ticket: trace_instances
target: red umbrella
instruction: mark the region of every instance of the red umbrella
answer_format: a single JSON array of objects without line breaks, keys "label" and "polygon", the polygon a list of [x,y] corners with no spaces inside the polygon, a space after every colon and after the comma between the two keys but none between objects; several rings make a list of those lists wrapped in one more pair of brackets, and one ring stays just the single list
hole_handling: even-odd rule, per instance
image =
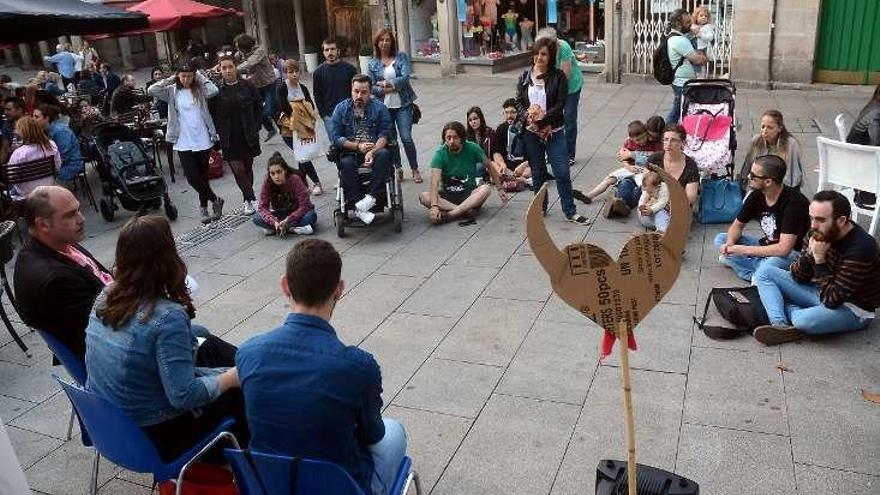
[{"label": "red umbrella", "polygon": [[[148,14],[149,27],[115,34],[111,36],[132,36],[157,32],[185,29],[200,26],[207,19],[235,15],[239,16],[243,15],[240,11],[230,8],[225,8],[204,4],[191,0],[147,0],[126,8],[127,11]],[[108,37],[112,35],[93,36],[94,39]]]}]

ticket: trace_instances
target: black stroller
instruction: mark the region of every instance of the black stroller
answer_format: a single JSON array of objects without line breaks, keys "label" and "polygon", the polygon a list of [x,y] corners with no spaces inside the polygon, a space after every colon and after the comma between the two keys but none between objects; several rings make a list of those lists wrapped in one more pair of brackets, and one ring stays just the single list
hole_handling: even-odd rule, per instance
[{"label": "black stroller", "polygon": [[93,142],[97,151],[96,168],[101,179],[103,196],[99,204],[101,213],[106,221],[113,221],[118,206],[116,198],[124,209],[141,213],[150,209],[158,209],[164,205],[164,211],[169,220],[176,220],[179,212],[170,199],[163,174],[157,166],[153,155],[147,152],[141,140],[134,131],[125,125],[117,122],[108,122],[96,126],[93,131]]}]

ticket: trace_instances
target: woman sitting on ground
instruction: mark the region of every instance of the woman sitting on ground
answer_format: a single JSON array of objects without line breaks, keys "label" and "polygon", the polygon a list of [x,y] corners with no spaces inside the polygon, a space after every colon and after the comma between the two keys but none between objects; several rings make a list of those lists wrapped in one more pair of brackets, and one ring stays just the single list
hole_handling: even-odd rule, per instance
[{"label": "woman sitting on ground", "polygon": [[467,136],[467,140],[475,143],[482,148],[487,157],[491,157],[492,153],[494,137],[494,130],[487,125],[483,112],[480,107],[474,106],[469,109],[466,114],[467,126],[466,130]]},{"label": "woman sitting on ground", "polygon": [[782,113],[777,110],[766,110],[761,117],[761,131],[752,138],[749,150],[745,157],[740,173],[741,184],[748,184],[748,174],[755,159],[760,156],[771,154],[778,156],[786,162],[787,166],[786,176],[783,181],[783,185],[797,188],[801,187],[803,180],[803,167],[800,156],[799,143],[795,137],[791,135],[785,125]]},{"label": "woman sitting on ground", "polygon": [[86,366],[88,374],[87,388],[115,404],[141,428],[154,444],[161,458],[167,461],[178,457],[230,416],[237,421],[232,431],[242,444],[247,444],[248,432],[239,380],[234,364],[235,347],[209,334],[205,328],[191,323],[195,310],[185,280],[188,269],[178,254],[168,221],[163,217],[149,215],[132,218],[120,231],[116,248],[114,280],[97,299],[86,330]]},{"label": "woman sitting on ground", "polygon": [[[696,162],[683,153],[687,135],[684,127],[678,124],[671,124],[666,126],[663,135],[663,150],[648,157],[647,162],[664,169],[683,186],[690,206],[692,209],[698,198],[700,175]],[[619,217],[627,217],[632,209],[637,207],[642,192],[640,187],[633,177],[628,177],[619,181],[617,191],[614,199],[608,202],[606,213],[606,218]]]},{"label": "woman sitting on ground", "polygon": [[[6,166],[15,165],[53,156],[56,172],[60,169],[62,161],[59,151],[55,143],[50,139],[43,125],[34,118],[29,116],[23,116],[16,121],[15,132],[22,140],[22,145],[14,150]],[[12,195],[21,197],[25,196],[35,189],[40,186],[53,184],[55,180],[52,176],[13,185],[12,187]]]},{"label": "woman sitting on ground", "polygon": [[286,163],[280,153],[276,151],[268,160],[266,177],[261,190],[257,211],[252,218],[253,223],[264,231],[266,235],[276,235],[283,236],[290,232],[302,235],[308,235],[313,233],[317,218],[314,206],[310,201],[309,192],[300,174]]}]

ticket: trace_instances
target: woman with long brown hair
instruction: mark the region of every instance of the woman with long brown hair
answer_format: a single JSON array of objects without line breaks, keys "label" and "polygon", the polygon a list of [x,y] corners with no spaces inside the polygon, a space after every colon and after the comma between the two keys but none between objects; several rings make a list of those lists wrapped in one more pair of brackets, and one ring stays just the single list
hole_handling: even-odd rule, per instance
[{"label": "woman with long brown hair", "polygon": [[86,366],[89,378],[86,387],[118,406],[145,432],[165,460],[176,458],[213,429],[227,416],[237,418],[233,431],[241,442],[247,443],[247,433],[242,396],[236,368],[225,368],[234,365],[234,347],[207,333],[205,328],[191,323],[195,310],[186,282],[187,268],[177,252],[170,226],[164,217],[149,215],[132,218],[120,231],[116,249],[113,281],[97,299],[86,332]]},{"label": "woman with long brown hair", "polygon": [[740,173],[741,184],[748,184],[748,174],[755,159],[760,156],[771,154],[778,156],[784,160],[787,166],[786,175],[782,185],[800,188],[803,182],[803,167],[800,156],[799,144],[797,140],[788,130],[785,125],[782,113],[774,109],[764,111],[761,117],[760,132],[752,138],[748,153],[745,157]]},{"label": "woman with long brown hair", "polygon": [[[150,96],[168,103],[168,113],[166,135],[166,141],[173,144],[173,149],[177,151],[186,178],[191,187],[198,192],[202,224],[206,224],[222,218],[223,199],[216,196],[210,185],[208,177],[208,168],[209,154],[214,142],[218,142],[219,138],[206,101],[218,94],[219,90],[213,82],[193,67],[185,65],[178,69],[176,74],[150,86],[148,90]],[[210,216],[207,209],[209,200],[212,204],[212,213]]]},{"label": "woman with long brown hair", "polygon": [[[367,64],[372,86],[372,94],[386,105],[391,115],[392,123],[391,133],[399,136],[408,160],[414,182],[419,183],[423,181],[418,168],[417,150],[412,137],[413,113],[413,102],[418,98],[410,83],[411,69],[410,57],[407,53],[397,50],[398,47],[394,33],[390,29],[381,28],[374,37],[374,55]],[[398,179],[403,179],[399,149],[391,149],[395,155],[392,160],[397,168]]]},{"label": "woman with long brown hair", "polygon": [[[23,144],[13,152],[6,166],[29,162],[43,158],[53,157],[56,171],[60,169],[62,161],[59,151],[55,143],[49,137],[43,124],[30,116],[23,116],[16,121],[15,132],[21,139]],[[12,191],[15,196],[25,196],[38,187],[44,185],[50,185],[54,183],[54,178],[49,177],[41,179],[34,180],[14,185]]]}]

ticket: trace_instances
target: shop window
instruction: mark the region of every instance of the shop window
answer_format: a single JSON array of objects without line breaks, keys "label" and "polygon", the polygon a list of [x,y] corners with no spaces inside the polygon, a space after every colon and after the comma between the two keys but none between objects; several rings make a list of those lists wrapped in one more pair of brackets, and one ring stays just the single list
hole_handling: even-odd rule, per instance
[{"label": "shop window", "polygon": [[419,57],[439,60],[440,52],[437,6],[436,0],[411,0],[409,11],[410,31],[410,41],[412,54],[416,57]]}]

